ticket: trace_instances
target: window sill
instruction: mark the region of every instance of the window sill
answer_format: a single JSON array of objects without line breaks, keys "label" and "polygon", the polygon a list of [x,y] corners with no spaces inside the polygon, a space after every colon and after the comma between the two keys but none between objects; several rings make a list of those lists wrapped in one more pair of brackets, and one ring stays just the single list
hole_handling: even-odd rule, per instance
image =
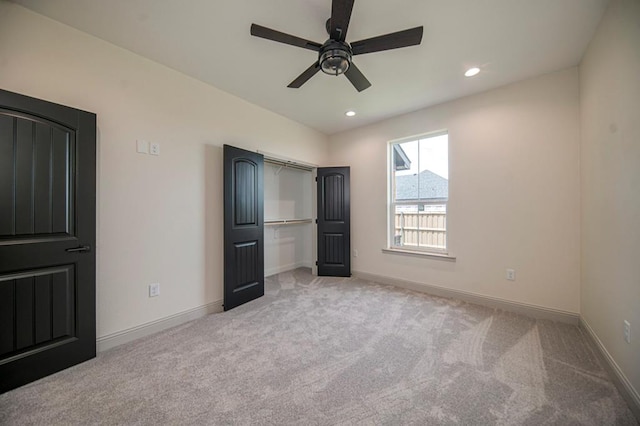
[{"label": "window sill", "polygon": [[424,257],[439,260],[451,261],[456,262],[456,257],[443,253],[442,254],[438,253],[430,252],[414,251],[410,250],[400,249],[383,248],[382,251],[383,253],[399,255],[406,255],[411,256]]}]

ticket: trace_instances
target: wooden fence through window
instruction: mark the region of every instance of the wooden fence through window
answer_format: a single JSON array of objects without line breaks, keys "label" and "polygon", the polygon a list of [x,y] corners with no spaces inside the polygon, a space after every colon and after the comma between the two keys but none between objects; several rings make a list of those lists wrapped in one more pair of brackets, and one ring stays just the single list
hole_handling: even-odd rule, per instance
[{"label": "wooden fence through window", "polygon": [[395,244],[397,245],[444,249],[446,248],[446,212],[426,212],[408,213],[400,212],[395,214]]}]

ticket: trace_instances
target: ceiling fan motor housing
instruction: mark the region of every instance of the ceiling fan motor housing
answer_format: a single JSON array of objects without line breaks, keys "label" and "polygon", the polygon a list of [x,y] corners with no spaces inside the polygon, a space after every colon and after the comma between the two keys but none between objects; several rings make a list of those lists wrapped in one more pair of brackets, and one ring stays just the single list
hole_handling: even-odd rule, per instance
[{"label": "ceiling fan motor housing", "polygon": [[352,53],[350,46],[347,43],[329,39],[323,45],[319,53],[319,63],[322,71],[327,74],[334,75],[338,75],[347,71],[351,63]]}]

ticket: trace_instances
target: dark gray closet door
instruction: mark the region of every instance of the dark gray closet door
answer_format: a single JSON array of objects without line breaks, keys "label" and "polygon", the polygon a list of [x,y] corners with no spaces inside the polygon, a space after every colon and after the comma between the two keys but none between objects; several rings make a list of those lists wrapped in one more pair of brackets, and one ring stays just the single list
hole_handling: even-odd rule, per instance
[{"label": "dark gray closet door", "polygon": [[224,311],[228,310],[264,295],[264,242],[263,175],[264,161],[262,155],[230,146],[223,146],[224,165]]},{"label": "dark gray closet door", "polygon": [[350,263],[350,167],[345,167],[317,168],[317,192],[318,222],[317,229],[318,251],[318,276],[341,276],[346,277],[351,276]]},{"label": "dark gray closet door", "polygon": [[90,113],[0,90],[0,392],[6,391],[94,357],[96,352],[95,309],[95,255],[91,249],[95,244],[95,224],[96,116]]}]

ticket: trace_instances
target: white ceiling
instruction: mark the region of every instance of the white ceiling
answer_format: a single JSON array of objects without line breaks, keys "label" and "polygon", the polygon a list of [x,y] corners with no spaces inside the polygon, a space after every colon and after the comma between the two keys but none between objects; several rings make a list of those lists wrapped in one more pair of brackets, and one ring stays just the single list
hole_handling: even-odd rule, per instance
[{"label": "white ceiling", "polygon": [[[600,20],[608,0],[356,0],[347,36],[349,42],[423,25],[424,35],[420,46],[356,56],[354,61],[373,86],[359,94],[344,76],[333,77],[319,73],[298,90],[285,87],[318,58],[315,52],[250,36],[250,24],[254,23],[321,43],[328,38],[323,25],[331,12],[331,0],[13,0],[30,9],[122,47],[327,134],[331,134],[541,74],[577,65]],[[463,73],[469,66],[479,66],[483,71],[475,78],[464,78]],[[347,118],[343,113],[350,109],[357,111],[357,117]]]}]

